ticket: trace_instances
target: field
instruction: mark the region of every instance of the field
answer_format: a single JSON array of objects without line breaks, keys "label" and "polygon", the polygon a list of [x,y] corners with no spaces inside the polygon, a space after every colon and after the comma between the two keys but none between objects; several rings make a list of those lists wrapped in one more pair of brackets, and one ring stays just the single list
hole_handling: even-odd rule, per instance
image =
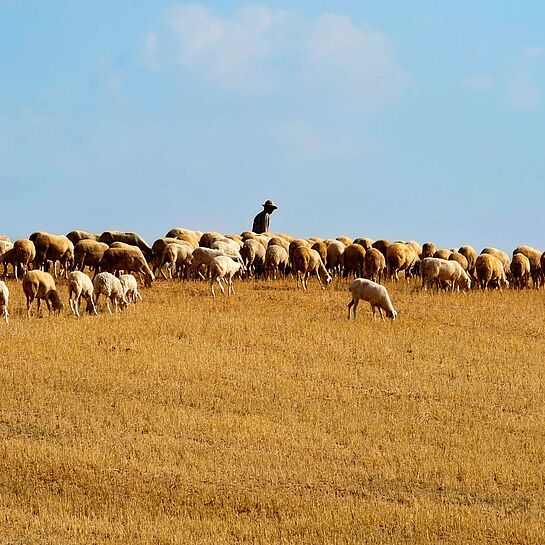
[{"label": "field", "polygon": [[388,284],[399,317],[395,322],[372,320],[368,306],[361,304],[357,322],[348,322],[346,281],[336,281],[324,291],[312,280],[308,294],[296,290],[293,282],[237,282],[235,297],[211,299],[207,283],[158,282],[142,293],[145,301],[115,316],[73,318],[66,310],[60,317],[26,318],[21,286],[11,282],[12,303],[10,327],[1,324],[0,385],[0,544],[211,544],[500,543],[541,544],[545,542],[545,309],[543,292],[534,290],[460,294],[421,294],[416,284]]}]

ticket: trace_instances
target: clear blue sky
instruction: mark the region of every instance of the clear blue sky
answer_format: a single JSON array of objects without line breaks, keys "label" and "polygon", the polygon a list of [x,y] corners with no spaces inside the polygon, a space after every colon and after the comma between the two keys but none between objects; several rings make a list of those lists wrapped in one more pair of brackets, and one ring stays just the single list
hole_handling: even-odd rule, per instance
[{"label": "clear blue sky", "polygon": [[18,239],[37,229],[60,233],[79,228],[94,231],[118,229],[139,231],[151,241],[175,226],[236,232],[248,229],[263,200],[273,198],[280,208],[272,217],[272,230],[303,236],[360,236],[432,240],[441,246],[492,245],[508,250],[523,242],[545,250],[545,33],[545,3],[509,1],[311,1],[253,4],[232,1],[192,3],[126,0],[112,2],[3,0],[0,4],[0,231]]}]

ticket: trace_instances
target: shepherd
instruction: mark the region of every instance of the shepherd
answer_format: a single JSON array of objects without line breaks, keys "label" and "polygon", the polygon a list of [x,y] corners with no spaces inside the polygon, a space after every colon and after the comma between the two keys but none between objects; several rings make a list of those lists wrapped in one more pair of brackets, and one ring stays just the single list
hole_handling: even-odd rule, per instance
[{"label": "shepherd", "polygon": [[265,201],[262,206],[265,209],[254,217],[252,231],[259,234],[269,231],[270,219],[270,215],[278,208],[274,202],[270,199]]}]

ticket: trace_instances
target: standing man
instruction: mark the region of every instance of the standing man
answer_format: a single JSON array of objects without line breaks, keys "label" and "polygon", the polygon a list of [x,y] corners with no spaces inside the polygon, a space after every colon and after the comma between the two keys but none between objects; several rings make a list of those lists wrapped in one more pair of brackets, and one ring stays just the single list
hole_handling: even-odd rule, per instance
[{"label": "standing man", "polygon": [[262,206],[265,209],[254,217],[252,231],[259,234],[269,231],[270,215],[278,208],[272,200],[266,200]]}]

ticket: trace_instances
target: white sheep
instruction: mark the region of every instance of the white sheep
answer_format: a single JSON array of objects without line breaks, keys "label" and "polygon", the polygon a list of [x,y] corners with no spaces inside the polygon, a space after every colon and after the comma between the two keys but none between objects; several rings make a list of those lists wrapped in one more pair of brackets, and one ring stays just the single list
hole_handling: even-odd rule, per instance
[{"label": "white sheep", "polygon": [[123,287],[119,279],[109,272],[102,272],[96,276],[93,282],[96,299],[95,303],[98,309],[98,302],[101,294],[104,294],[106,298],[106,306],[109,313],[112,314],[109,302],[111,301],[114,305],[116,313],[118,310],[118,306],[124,307],[128,304],[124,294]]},{"label": "white sheep", "polygon": [[4,282],[0,280],[0,312],[3,316],[7,324],[9,324],[8,315],[9,294],[9,290],[7,286]]},{"label": "white sheep", "polygon": [[468,290],[471,288],[471,279],[459,262],[452,260],[446,260],[441,258],[427,257],[422,260],[420,265],[421,269],[422,287],[425,291],[435,283],[438,290],[440,283],[446,283],[450,288],[453,291],[461,286]]},{"label": "white sheep", "polygon": [[123,292],[128,303],[135,303],[139,300],[143,300],[138,290],[137,281],[135,277],[131,274],[124,274],[119,277],[119,279],[123,288]]},{"label": "white sheep", "polygon": [[348,319],[350,319],[351,311],[352,310],[354,321],[356,318],[356,310],[360,299],[370,303],[373,313],[373,318],[375,318],[375,312],[378,307],[381,318],[384,320],[383,310],[388,317],[395,320],[398,315],[394,308],[390,299],[387,289],[383,286],[367,279],[359,278],[353,281],[349,290],[352,296],[352,300],[348,303]]},{"label": "white sheep", "polygon": [[[213,258],[226,255],[222,251],[203,247],[199,247],[194,250],[192,254],[192,263],[189,269],[190,274],[194,272],[202,279],[209,277],[210,271],[210,265],[213,259]],[[243,264],[242,258],[240,256],[230,256],[230,259]],[[206,276],[202,275],[201,268],[205,268],[206,272]]]},{"label": "white sheep", "polygon": [[212,296],[215,297],[214,286],[214,282],[217,281],[223,295],[225,292],[221,280],[227,281],[228,287],[228,296],[234,293],[232,280],[234,275],[242,269],[242,263],[235,261],[229,256],[218,256],[213,258],[210,265],[211,283],[211,288]]},{"label": "white sheep", "polygon": [[80,302],[82,297],[87,301],[87,309],[89,313],[97,314],[97,310],[94,301],[93,294],[94,290],[92,281],[86,274],[80,271],[75,271],[68,274],[69,298],[69,304],[72,311],[77,317],[80,317],[79,308]]}]

